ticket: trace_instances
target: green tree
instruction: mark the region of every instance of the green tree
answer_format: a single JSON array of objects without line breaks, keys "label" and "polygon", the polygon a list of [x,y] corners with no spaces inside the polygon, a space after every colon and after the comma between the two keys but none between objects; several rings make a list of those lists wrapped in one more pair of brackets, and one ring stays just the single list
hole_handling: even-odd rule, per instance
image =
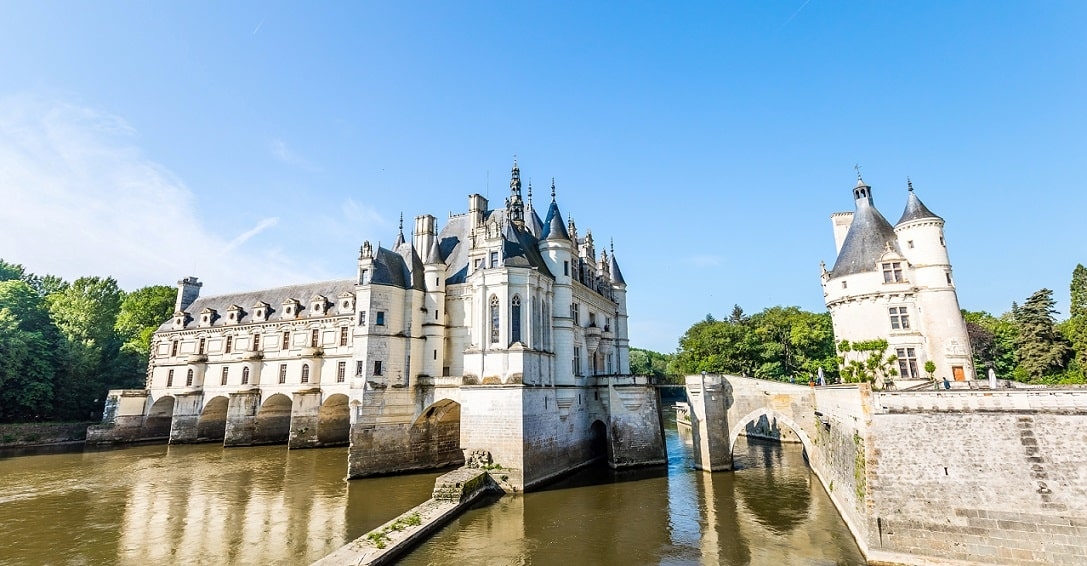
[{"label": "green tree", "polygon": [[1008,313],[998,318],[985,311],[970,311],[962,310],[974,357],[974,364],[979,374],[992,367],[1001,378],[1011,379],[1015,374],[1017,366],[1016,348],[1017,330],[1012,314]]},{"label": "green tree", "polygon": [[161,285],[145,287],[124,295],[119,310],[115,326],[118,337],[122,342],[117,364],[118,375],[117,386],[122,387],[141,387],[145,381],[152,335],[159,326],[172,315],[176,297],[176,288]]},{"label": "green tree", "polygon": [[98,411],[108,389],[122,385],[119,375],[124,372],[117,366],[121,343],[114,329],[123,295],[114,278],[82,277],[64,289],[47,297],[48,308],[62,338],[58,353],[58,378],[55,398],[59,413],[63,418],[84,419]]},{"label": "green tree", "polygon": [[55,352],[58,336],[40,296],[25,281],[14,279],[0,282],[0,372],[0,422],[36,420],[52,417],[53,407],[55,370]]},{"label": "green tree", "polygon": [[726,321],[709,321],[703,320],[691,326],[681,339],[674,366],[676,373],[693,374],[701,372],[734,374],[741,375],[753,375],[756,365],[756,347],[754,335],[746,325],[733,323]]},{"label": "green tree", "polygon": [[2,259],[0,259],[0,281],[21,280],[26,276],[26,270],[22,265],[9,263]]},{"label": "green tree", "polygon": [[838,343],[837,348],[840,354],[839,361],[841,365],[841,375],[844,381],[849,383],[860,382],[871,382],[876,389],[883,389],[898,373],[894,363],[898,360],[896,355],[887,355],[888,343],[886,339],[876,339],[872,340],[852,342],[844,340]]},{"label": "green tree", "polygon": [[677,376],[671,373],[670,366],[673,356],[669,354],[663,354],[658,352],[632,347],[630,351],[630,368],[632,374],[653,377],[663,382],[678,383]]},{"label": "green tree", "polygon": [[1020,306],[1016,306],[1013,315],[1017,333],[1016,351],[1019,373],[1032,381],[1041,381],[1058,379],[1070,360],[1072,352],[1068,342],[1058,331],[1056,326],[1053,293],[1050,289],[1041,289],[1033,294]]},{"label": "green tree", "polygon": [[1082,378],[1087,372],[1087,269],[1081,264],[1077,264],[1073,271],[1070,287],[1070,298],[1069,319],[1061,325],[1062,334],[1070,341],[1074,352],[1075,372]]}]

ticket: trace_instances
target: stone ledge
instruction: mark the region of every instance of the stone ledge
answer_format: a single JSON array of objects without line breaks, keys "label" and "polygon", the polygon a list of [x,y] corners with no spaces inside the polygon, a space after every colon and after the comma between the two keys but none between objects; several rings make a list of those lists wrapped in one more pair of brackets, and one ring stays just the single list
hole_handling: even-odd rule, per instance
[{"label": "stone ledge", "polygon": [[[495,482],[484,470],[460,468],[437,478],[435,485],[435,497],[411,509],[367,534],[352,541],[312,564],[312,566],[336,566],[347,564],[358,566],[377,566],[393,563],[408,550],[425,540],[487,493],[503,493]],[[373,538],[381,540],[384,548],[378,547]],[[418,524],[412,524],[417,516]],[[379,536],[372,536],[377,533],[384,533]]]}]

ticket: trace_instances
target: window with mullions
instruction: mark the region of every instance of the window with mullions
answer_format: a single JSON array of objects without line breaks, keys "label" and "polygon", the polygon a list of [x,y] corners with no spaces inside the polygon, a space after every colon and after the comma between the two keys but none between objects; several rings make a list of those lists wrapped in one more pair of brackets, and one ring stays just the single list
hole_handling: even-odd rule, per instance
[{"label": "window with mullions", "polygon": [[886,283],[900,282],[904,281],[902,273],[902,266],[901,262],[889,262],[882,264],[882,269],[884,281]]},{"label": "window with mullions", "polygon": [[228,379],[229,367],[224,367],[222,368],[221,377],[221,384],[222,386],[226,386],[228,382]]},{"label": "window with mullions", "polygon": [[511,318],[510,322],[511,332],[511,343],[521,342],[521,301],[520,297],[515,295],[511,302]]},{"label": "window with mullions", "polygon": [[898,360],[900,377],[907,379],[911,379],[920,377],[918,369],[916,354],[916,349],[912,347],[896,348]]},{"label": "window with mullions", "polygon": [[303,364],[302,368],[301,377],[301,383],[309,383],[310,373],[310,368],[308,364]]},{"label": "window with mullions", "polygon": [[243,367],[241,382],[243,386],[249,383],[250,370],[249,367]]},{"label": "window with mullions", "polygon": [[490,343],[498,343],[500,339],[499,327],[500,321],[499,301],[496,295],[492,295],[490,302]]},{"label": "window with mullions", "polygon": [[889,311],[891,327],[894,330],[905,330],[910,329],[909,317],[907,313],[907,307],[891,307]]}]

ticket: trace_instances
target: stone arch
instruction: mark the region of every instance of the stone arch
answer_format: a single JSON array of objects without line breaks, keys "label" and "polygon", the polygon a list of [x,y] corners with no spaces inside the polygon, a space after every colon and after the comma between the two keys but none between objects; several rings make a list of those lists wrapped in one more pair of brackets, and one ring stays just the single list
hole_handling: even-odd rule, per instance
[{"label": "stone arch", "polygon": [[156,438],[165,438],[169,437],[171,428],[172,420],[175,404],[175,398],[169,395],[165,395],[154,401],[147,410],[147,414],[144,420],[142,437],[147,439]]},{"label": "stone arch", "polygon": [[589,436],[589,444],[590,456],[592,460],[597,461],[601,460],[610,461],[609,455],[610,449],[607,432],[607,426],[602,420],[596,420],[590,425]]},{"label": "stone arch", "polygon": [[267,444],[286,443],[289,439],[293,403],[290,397],[276,393],[264,400],[257,412],[253,437],[253,444]]},{"label": "stone arch", "polygon": [[460,448],[461,424],[461,404],[450,399],[439,399],[422,411],[412,424],[409,441],[412,452],[421,455],[424,459],[420,467],[431,467],[463,463],[464,455]]},{"label": "stone arch", "polygon": [[227,397],[223,396],[216,396],[206,403],[197,421],[197,441],[205,441],[222,440],[225,436],[227,412],[229,401]]},{"label": "stone arch", "polygon": [[350,407],[347,395],[341,394],[333,394],[324,400],[318,411],[317,440],[319,446],[340,446],[348,444],[350,435]]},{"label": "stone arch", "polygon": [[740,432],[745,428],[748,423],[755,422],[761,417],[765,417],[768,419],[773,419],[791,429],[798,437],[805,451],[809,456],[813,454],[814,445],[802,427],[786,415],[765,407],[754,410],[734,422],[730,422],[729,454],[732,454]]}]

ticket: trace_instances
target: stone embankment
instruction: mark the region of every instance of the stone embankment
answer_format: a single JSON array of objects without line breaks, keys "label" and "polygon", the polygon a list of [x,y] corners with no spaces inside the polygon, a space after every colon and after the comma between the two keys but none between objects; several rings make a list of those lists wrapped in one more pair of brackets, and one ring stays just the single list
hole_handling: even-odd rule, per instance
[{"label": "stone embankment", "polygon": [[80,422],[78,423],[28,423],[0,424],[0,447],[13,447],[51,445],[85,441],[87,428],[90,423]]},{"label": "stone embankment", "polygon": [[420,543],[485,495],[503,493],[502,489],[486,470],[471,468],[460,468],[437,478],[431,499],[415,507],[367,534],[354,540],[314,563],[313,566],[378,566],[393,563],[409,549]]}]

